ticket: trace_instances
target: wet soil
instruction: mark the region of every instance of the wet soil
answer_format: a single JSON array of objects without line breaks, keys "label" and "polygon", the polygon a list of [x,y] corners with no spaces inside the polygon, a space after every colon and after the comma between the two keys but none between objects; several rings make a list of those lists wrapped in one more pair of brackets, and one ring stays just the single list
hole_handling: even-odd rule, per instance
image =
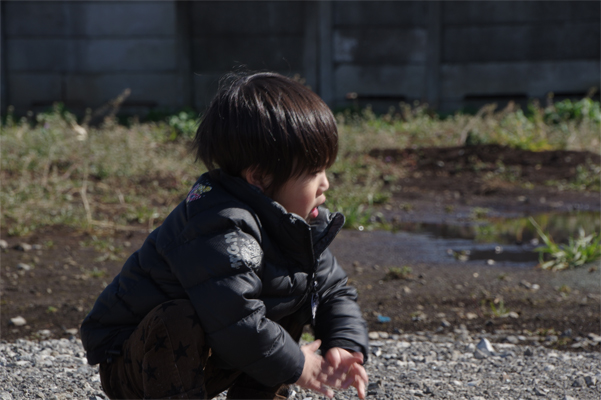
[{"label": "wet soil", "polygon": [[[449,331],[463,325],[470,331],[513,334],[536,333],[543,336],[571,333],[550,345],[571,350],[572,338],[592,333],[601,334],[601,269],[598,262],[575,270],[551,272],[536,268],[536,262],[518,264],[501,262],[491,265],[482,260],[461,262],[453,258],[427,257],[434,250],[433,242],[420,236],[404,232],[343,230],[333,244],[332,249],[359,293],[359,301],[371,330],[388,331]],[[444,149],[413,149],[372,151],[371,156],[404,170],[403,178],[393,182],[387,181],[394,193],[391,202],[380,208],[384,219],[392,224],[403,222],[465,223],[476,208],[485,209],[490,215],[523,216],[552,211],[600,210],[599,191],[560,189],[561,183],[576,179],[579,166],[600,166],[599,156],[586,152],[546,152],[534,153],[495,146],[473,146]],[[63,227],[49,227],[22,238],[2,236],[10,246],[1,252],[0,292],[0,331],[2,339],[70,336],[80,324],[100,292],[119,271],[126,257],[141,246],[147,234],[142,226],[126,231],[83,232]],[[27,322],[22,326],[12,325],[10,319],[21,315]],[[39,245],[29,250],[18,249],[20,243]],[[392,267],[405,273],[393,277],[388,273]],[[32,270],[19,269],[19,263],[28,264]]]}]

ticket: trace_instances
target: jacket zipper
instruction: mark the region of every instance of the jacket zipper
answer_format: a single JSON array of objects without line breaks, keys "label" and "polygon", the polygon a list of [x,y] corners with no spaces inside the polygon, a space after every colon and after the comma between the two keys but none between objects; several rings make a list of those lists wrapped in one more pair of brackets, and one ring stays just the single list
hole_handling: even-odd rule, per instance
[{"label": "jacket zipper", "polygon": [[316,275],[315,271],[312,275],[310,286],[311,296],[311,304],[312,322],[312,326],[315,327],[316,319],[316,314],[319,303],[320,297],[318,291],[318,284],[316,279]]}]

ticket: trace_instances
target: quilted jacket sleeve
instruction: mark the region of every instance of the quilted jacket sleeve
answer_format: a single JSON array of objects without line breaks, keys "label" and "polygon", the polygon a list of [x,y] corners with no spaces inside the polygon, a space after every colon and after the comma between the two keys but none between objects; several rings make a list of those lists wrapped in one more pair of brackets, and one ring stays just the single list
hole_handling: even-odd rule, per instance
[{"label": "quilted jacket sleeve", "polygon": [[349,350],[363,353],[365,362],[368,358],[368,346],[367,325],[361,314],[357,301],[357,292],[353,287],[347,286],[347,277],[335,258],[328,248],[322,255],[319,261],[318,278],[323,289],[321,293],[319,305],[317,309],[315,328],[316,337],[323,341],[322,350],[323,354],[333,347],[339,347]]},{"label": "quilted jacket sleeve", "polygon": [[[241,370],[264,385],[271,386],[286,382],[294,382],[300,377],[304,363],[304,357],[298,345],[280,325],[265,317],[266,307],[259,298],[263,285],[259,276],[263,261],[263,254],[255,236],[244,231],[238,226],[230,224],[227,228],[216,232],[183,232],[188,238],[183,244],[169,250],[165,255],[174,274],[184,288],[199,316],[207,341],[215,354],[232,368]],[[204,220],[202,226],[216,226],[209,221]]]}]

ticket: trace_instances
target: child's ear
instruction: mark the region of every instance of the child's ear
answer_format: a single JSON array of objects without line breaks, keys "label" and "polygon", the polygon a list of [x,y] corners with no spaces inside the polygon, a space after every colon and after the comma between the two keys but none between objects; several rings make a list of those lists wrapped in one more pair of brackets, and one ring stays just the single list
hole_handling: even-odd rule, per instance
[{"label": "child's ear", "polygon": [[243,176],[248,183],[259,188],[264,193],[270,185],[273,178],[269,175],[264,173],[255,167],[250,167],[243,171]]}]

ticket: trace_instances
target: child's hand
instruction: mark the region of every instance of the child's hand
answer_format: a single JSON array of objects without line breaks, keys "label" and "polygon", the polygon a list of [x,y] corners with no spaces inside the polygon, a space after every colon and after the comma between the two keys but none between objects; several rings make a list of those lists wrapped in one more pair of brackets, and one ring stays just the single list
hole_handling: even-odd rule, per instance
[{"label": "child's hand", "polygon": [[296,384],[302,387],[319,392],[331,398],[335,395],[331,388],[340,389],[346,389],[352,385],[356,388],[361,399],[365,398],[368,379],[366,371],[361,364],[363,361],[363,354],[359,353],[353,353],[341,348],[333,348],[328,351],[325,358],[315,354],[321,344],[321,340],[317,340],[309,344],[302,346],[301,350],[305,356],[305,362],[302,374]]},{"label": "child's hand", "polygon": [[347,377],[346,373],[341,372],[342,369],[334,369],[322,356],[315,354],[321,344],[321,340],[317,340],[313,342],[300,347],[305,357],[305,361],[303,370],[301,376],[296,383],[299,386],[319,392],[330,398],[334,397],[334,391],[329,387],[341,388],[342,383]]},{"label": "child's hand", "polygon": [[368,377],[366,372],[362,365],[363,361],[363,353],[355,352],[352,353],[344,349],[335,347],[330,349],[326,354],[326,359],[332,368],[340,374],[346,375],[346,379],[342,382],[341,387],[346,390],[351,385],[356,388],[360,399],[364,399],[366,394],[366,388],[368,381]]}]

